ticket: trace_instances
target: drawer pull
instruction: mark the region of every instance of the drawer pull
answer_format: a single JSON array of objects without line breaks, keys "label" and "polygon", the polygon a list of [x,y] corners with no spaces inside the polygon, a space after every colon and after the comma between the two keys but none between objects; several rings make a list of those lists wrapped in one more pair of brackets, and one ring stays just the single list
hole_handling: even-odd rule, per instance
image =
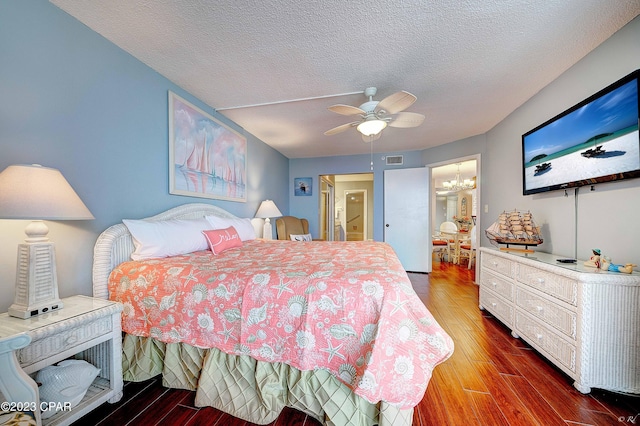
[{"label": "drawer pull", "polygon": [[494,261],[493,260],[492,264],[495,268],[496,267],[498,266],[498,262]]},{"label": "drawer pull", "polygon": [[542,340],[544,337],[544,335],[542,334],[536,334],[536,338],[539,340]]},{"label": "drawer pull", "polygon": [[496,307],[497,305],[497,303],[496,302],[492,302],[491,305],[492,307]]},{"label": "drawer pull", "polygon": [[497,287],[497,283],[495,282],[491,282],[491,284],[495,289]]},{"label": "drawer pull", "polygon": [[545,282],[544,278],[538,278],[537,281],[541,284],[543,284]]},{"label": "drawer pull", "polygon": [[544,307],[542,306],[536,306],[536,309],[538,313],[542,313],[544,311]]}]

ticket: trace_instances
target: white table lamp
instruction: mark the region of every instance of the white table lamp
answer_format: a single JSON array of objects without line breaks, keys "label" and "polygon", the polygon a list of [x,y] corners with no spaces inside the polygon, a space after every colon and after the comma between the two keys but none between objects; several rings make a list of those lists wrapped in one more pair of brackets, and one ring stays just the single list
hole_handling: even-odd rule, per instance
[{"label": "white table lamp", "polygon": [[272,200],[266,200],[261,203],[255,217],[258,218],[265,218],[265,223],[263,229],[263,239],[272,240],[272,226],[270,222],[270,217],[280,217],[283,215]]},{"label": "white table lamp", "polygon": [[25,319],[43,313],[62,308],[58,292],[54,244],[47,238],[48,228],[42,220],[82,220],[95,219],[63,176],[58,170],[37,165],[11,165],[0,173],[0,219],[29,219],[34,220],[25,229],[26,238],[24,244],[19,244],[16,277],[16,285],[14,302],[9,309],[9,315]]}]

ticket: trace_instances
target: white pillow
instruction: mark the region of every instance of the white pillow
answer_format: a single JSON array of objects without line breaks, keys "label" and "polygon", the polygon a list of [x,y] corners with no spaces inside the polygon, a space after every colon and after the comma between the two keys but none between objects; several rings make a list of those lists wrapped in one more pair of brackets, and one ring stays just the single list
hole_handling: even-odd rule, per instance
[{"label": "white pillow", "polygon": [[213,228],[214,229],[225,229],[229,227],[234,227],[239,235],[242,242],[243,241],[252,240],[256,238],[254,228],[249,218],[224,218],[210,215],[205,217]]},{"label": "white pillow", "polygon": [[152,258],[159,258],[184,254],[208,249],[208,243],[202,231],[211,229],[211,224],[204,218],[199,219],[175,219],[163,221],[123,220],[132,236],[135,250],[130,257],[134,260],[140,260]]},{"label": "white pillow", "polygon": [[290,239],[293,241],[312,241],[312,237],[311,234],[290,234]]}]

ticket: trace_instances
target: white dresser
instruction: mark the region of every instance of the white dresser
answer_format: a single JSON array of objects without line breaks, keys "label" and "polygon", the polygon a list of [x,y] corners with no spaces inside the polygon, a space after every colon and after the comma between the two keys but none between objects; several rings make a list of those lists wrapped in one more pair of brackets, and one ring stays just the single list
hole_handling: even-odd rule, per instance
[{"label": "white dresser", "polygon": [[640,273],[627,274],[603,271],[583,266],[583,261],[578,260],[576,264],[564,264],[557,262],[560,256],[538,252],[527,254],[506,252],[482,246],[479,250],[480,262],[480,309],[485,309],[510,328],[514,337],[523,339],[550,361],[576,381],[574,385],[581,393],[589,393],[592,387],[630,393],[640,393]]}]

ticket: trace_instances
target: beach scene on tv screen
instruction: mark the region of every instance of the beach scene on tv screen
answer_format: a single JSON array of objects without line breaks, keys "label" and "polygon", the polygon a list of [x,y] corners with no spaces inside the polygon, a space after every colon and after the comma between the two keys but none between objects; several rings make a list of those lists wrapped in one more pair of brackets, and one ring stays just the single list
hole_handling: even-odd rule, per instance
[{"label": "beach scene on tv screen", "polygon": [[566,184],[572,182],[591,179],[640,169],[640,163],[638,117],[638,85],[635,79],[535,131],[523,137],[525,190],[532,190]]}]

